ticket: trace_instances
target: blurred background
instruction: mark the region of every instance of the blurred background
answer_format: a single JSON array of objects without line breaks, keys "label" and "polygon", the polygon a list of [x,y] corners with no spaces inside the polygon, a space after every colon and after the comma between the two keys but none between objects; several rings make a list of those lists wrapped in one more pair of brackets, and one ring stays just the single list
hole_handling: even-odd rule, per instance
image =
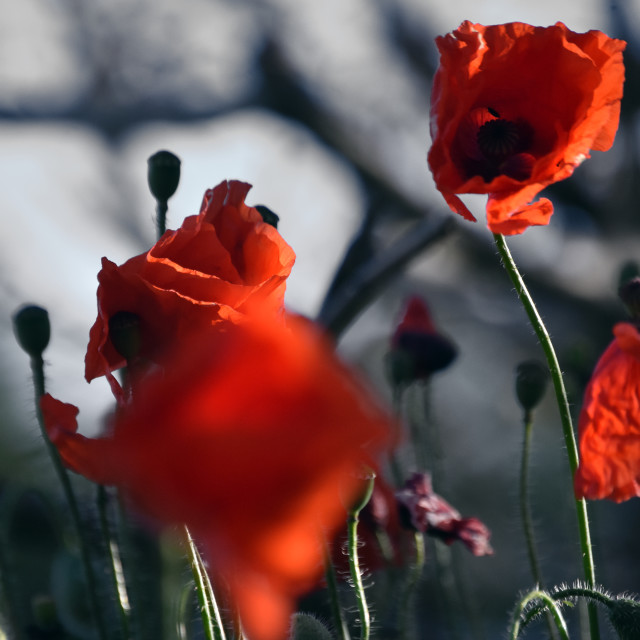
[{"label": "blurred background", "polygon": [[[584,162],[571,179],[546,190],[556,209],[549,227],[532,229],[508,241],[552,334],[576,412],[591,369],[610,340],[612,323],[626,318],[615,292],[623,265],[640,259],[639,90],[640,0],[570,0],[566,2],[515,0],[323,0],[202,0],[125,2],[120,0],[1,0],[0,43],[0,322],[0,475],[6,490],[25,486],[46,494],[48,464],[35,422],[28,362],[12,336],[11,315],[24,302],[48,308],[54,337],[46,354],[48,387],[53,395],[80,407],[81,431],[95,434],[112,402],[105,381],[84,382],[83,358],[96,310],[96,278],[102,255],[117,263],[148,249],[155,239],[153,200],[146,187],[146,159],[161,147],[171,150],[182,159],[182,181],[169,206],[169,228],[198,211],[203,192],[226,178],[252,182],[248,204],[266,204],[280,215],[280,231],[299,256],[286,292],[289,307],[315,318],[352,237],[364,230],[370,255],[380,254],[427,220],[436,226],[453,216],[435,189],[426,162],[430,84],[438,59],[433,37],[453,30],[465,19],[486,24],[519,21],[545,26],[560,20],[576,32],[597,29],[627,41],[627,76],[620,128],[613,150]],[[475,225],[456,218],[453,228],[419,254],[345,331],[338,348],[387,397],[383,361],[389,338],[408,295],[417,294],[427,300],[438,327],[458,345],[459,359],[430,383],[430,411],[441,438],[443,472],[436,490],[466,515],[479,517],[493,532],[494,557],[474,558],[463,547],[452,551],[476,619],[447,626],[434,569],[428,569],[420,599],[425,638],[501,638],[518,591],[532,586],[518,513],[517,483],[522,436],[521,415],[513,395],[514,369],[521,360],[543,356],[497,256],[484,220],[484,198],[467,199],[480,221]],[[550,391],[536,418],[532,459],[532,502],[544,574],[549,585],[581,576],[572,496],[558,413]],[[597,577],[611,592],[640,592],[640,507],[636,499],[621,505],[592,505]],[[544,637],[540,624],[527,637]]]}]

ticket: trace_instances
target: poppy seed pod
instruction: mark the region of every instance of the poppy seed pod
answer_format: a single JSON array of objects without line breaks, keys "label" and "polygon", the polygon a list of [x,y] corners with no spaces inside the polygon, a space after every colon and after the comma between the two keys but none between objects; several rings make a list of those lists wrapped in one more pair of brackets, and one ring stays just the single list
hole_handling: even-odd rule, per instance
[{"label": "poppy seed pod", "polygon": [[13,317],[14,331],[18,342],[22,349],[31,357],[40,357],[48,345],[50,338],[50,324],[47,310],[32,304],[21,308]]},{"label": "poppy seed pod", "polygon": [[175,192],[178,186],[180,178],[180,168],[181,162],[179,158],[169,151],[161,150],[149,157],[148,162],[148,182],[151,193],[157,201],[163,202],[167,202]]},{"label": "poppy seed pod", "polygon": [[527,412],[533,410],[543,398],[549,379],[549,372],[547,367],[542,363],[536,360],[529,360],[519,364],[516,370],[516,377],[515,388],[518,401],[522,408]]},{"label": "poppy seed pod", "polygon": [[109,337],[113,346],[118,353],[129,362],[137,356],[140,350],[141,343],[140,318],[137,314],[126,311],[119,311],[112,315],[108,321],[109,333]]}]

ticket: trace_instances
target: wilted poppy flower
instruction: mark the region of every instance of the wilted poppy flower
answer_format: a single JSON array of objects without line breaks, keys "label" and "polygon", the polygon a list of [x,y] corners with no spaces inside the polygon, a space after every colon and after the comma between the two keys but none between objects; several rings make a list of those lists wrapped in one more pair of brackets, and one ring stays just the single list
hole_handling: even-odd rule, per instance
[{"label": "wilted poppy flower", "polygon": [[275,313],[282,309],[286,281],[295,260],[295,254],[272,225],[265,223],[258,210],[243,203],[251,185],[236,181],[228,181],[205,193],[199,216],[188,216],[178,230],[166,232],[150,250],[118,266],[104,258],[98,277],[98,317],[90,332],[90,339],[85,361],[85,375],[88,381],[106,374],[113,388],[118,386],[110,372],[125,365],[125,358],[114,346],[110,338],[110,321],[117,313],[138,318],[140,338],[138,358],[155,361],[159,355],[188,333],[221,321],[239,319],[250,304],[268,305]]},{"label": "wilted poppy flower", "polygon": [[451,365],[457,354],[457,350],[454,344],[437,330],[432,320],[426,304],[418,296],[413,296],[408,303],[402,319],[398,325],[391,339],[391,348],[388,360],[389,375],[395,384],[405,384],[416,380],[429,378],[432,374]]},{"label": "wilted poppy flower", "polygon": [[401,509],[401,514],[404,518],[405,522],[416,530],[442,539],[446,544],[451,544],[456,540],[461,540],[474,556],[492,555],[493,551],[489,542],[490,532],[484,524],[476,518],[462,518],[459,512],[437,494],[433,492],[432,484],[430,475],[426,473],[414,473],[401,490],[396,493],[396,497]]},{"label": "wilted poppy flower", "polygon": [[580,461],[575,478],[575,493],[578,498],[597,499],[607,498],[620,503],[640,494],[640,334],[635,326],[629,323],[619,323],[614,328],[615,337],[598,362],[586,390],[578,424]]},{"label": "wilted poppy flower", "polygon": [[465,20],[457,30],[436,40],[440,55],[440,64],[434,79],[431,106],[431,127],[432,145],[428,158],[436,185],[453,211],[472,221],[476,220],[457,194],[488,194],[487,218],[490,231],[509,235],[520,233],[530,226],[547,224],[553,211],[552,203],[545,198],[531,202],[545,186],[569,177],[591,150],[606,151],[611,147],[618,125],[624,78],[622,52],[627,44],[594,30],[581,34],[573,32],[560,22],[550,27],[536,27],[518,22],[484,27]]},{"label": "wilted poppy flower", "polygon": [[390,420],[350,372],[334,356],[331,347],[310,323],[298,318],[287,318],[287,326],[265,313],[258,319],[187,337],[165,360],[163,368],[144,377],[131,401],[118,408],[110,434],[92,440],[77,433],[76,408],[45,395],[41,403],[47,430],[67,467],[99,483],[118,485],[139,509],[165,523],[186,523],[205,551],[214,577],[223,576],[251,640],[274,640],[284,638],[296,597],[316,584],[323,567],[323,535],[330,539],[346,518],[346,507],[362,488],[362,465],[372,466],[391,441]]}]

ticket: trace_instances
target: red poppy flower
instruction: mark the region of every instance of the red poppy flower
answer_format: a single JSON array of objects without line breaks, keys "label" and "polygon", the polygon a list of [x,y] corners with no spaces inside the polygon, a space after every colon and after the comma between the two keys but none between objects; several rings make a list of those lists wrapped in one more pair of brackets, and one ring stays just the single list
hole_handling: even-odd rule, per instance
[{"label": "red poppy flower", "polygon": [[243,324],[187,336],[165,360],[165,367],[143,377],[131,401],[118,408],[111,434],[92,440],[77,434],[76,409],[45,395],[41,403],[47,430],[67,467],[99,483],[119,485],[141,510],[165,523],[186,523],[203,548],[214,574],[224,577],[250,638],[257,640],[284,639],[295,598],[316,584],[324,564],[321,534],[331,538],[346,517],[345,507],[362,488],[361,465],[372,465],[391,441],[390,420],[348,370],[335,359],[331,347],[310,323],[297,318],[287,319],[287,328],[273,316],[263,315],[258,322],[248,318]]},{"label": "red poppy flower", "polygon": [[611,147],[618,125],[624,78],[622,52],[627,44],[594,30],[582,34],[571,32],[562,22],[550,27],[536,27],[521,23],[485,26],[465,21],[455,32],[436,39],[441,58],[434,80],[431,105],[431,127],[432,145],[428,159],[436,185],[453,211],[472,221],[474,217],[456,194],[488,194],[487,219],[491,231],[508,235],[521,233],[530,226],[548,224],[554,206],[546,198],[530,203],[544,187],[568,177],[592,150],[605,151]]},{"label": "red poppy flower", "polygon": [[619,323],[614,328],[615,338],[601,357],[587,387],[578,423],[580,462],[575,478],[575,493],[578,498],[597,499],[607,498],[620,503],[640,494],[640,334],[635,326],[629,323]]},{"label": "red poppy flower", "polygon": [[186,218],[179,230],[166,232],[150,250],[118,266],[104,258],[98,278],[98,317],[90,332],[90,339],[85,361],[85,375],[88,381],[106,374],[115,392],[117,384],[110,372],[125,365],[125,360],[110,341],[109,320],[120,311],[136,316],[140,324],[140,341],[138,357],[144,360],[156,361],[160,354],[187,333],[226,320],[236,321],[245,312],[247,305],[259,302],[275,311],[282,310],[286,281],[296,256],[274,227],[266,223],[256,209],[245,204],[244,200],[251,186],[236,180],[222,183],[205,194],[199,215]]}]

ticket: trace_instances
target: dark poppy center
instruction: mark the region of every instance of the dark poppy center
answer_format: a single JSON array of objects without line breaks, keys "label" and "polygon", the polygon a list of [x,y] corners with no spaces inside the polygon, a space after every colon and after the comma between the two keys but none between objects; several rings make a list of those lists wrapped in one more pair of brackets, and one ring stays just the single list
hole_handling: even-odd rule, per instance
[{"label": "dark poppy center", "polygon": [[505,160],[516,152],[522,141],[522,135],[520,131],[520,127],[517,123],[503,119],[495,119],[485,123],[478,129],[477,136],[477,140],[479,148],[482,154],[489,159],[500,161]]},{"label": "dark poppy center", "polygon": [[510,120],[503,117],[494,109],[488,107],[473,109],[461,126],[458,135],[461,165],[467,177],[480,176],[487,184],[499,176],[506,176],[522,182],[531,178],[537,159],[531,152],[534,145],[534,129],[523,119]]}]

